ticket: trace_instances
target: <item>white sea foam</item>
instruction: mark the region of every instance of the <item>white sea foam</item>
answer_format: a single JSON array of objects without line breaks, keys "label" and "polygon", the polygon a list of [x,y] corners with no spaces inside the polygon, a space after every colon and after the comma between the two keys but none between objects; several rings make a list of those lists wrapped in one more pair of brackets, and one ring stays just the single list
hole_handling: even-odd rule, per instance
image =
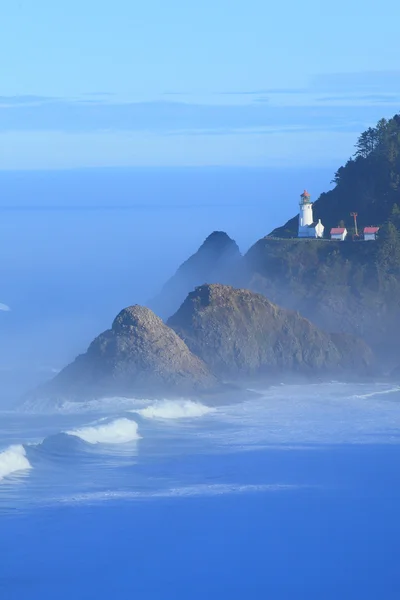
[{"label": "white sea foam", "polygon": [[110,490],[95,492],[89,492],[57,499],[55,501],[69,504],[80,503],[89,503],[119,500],[135,500],[157,498],[208,496],[216,496],[232,494],[258,493],[291,491],[303,488],[316,487],[312,486],[274,483],[270,484],[227,484],[201,484],[190,486],[177,487],[151,491],[138,491]]},{"label": "white sea foam", "polygon": [[1,303],[0,304],[0,311],[5,311],[7,312],[11,310],[9,306],[5,304]]},{"label": "white sea foam", "polygon": [[203,416],[215,410],[200,403],[188,400],[161,400],[163,401],[158,401],[144,408],[131,411],[141,415],[143,417],[150,419],[169,419],[192,418]]},{"label": "white sea foam", "polygon": [[196,436],[207,438],[208,443],[212,437],[219,445],[231,450],[248,448],[253,449],[259,445],[272,447],[280,445],[285,449],[301,445],[359,443],[400,443],[400,388],[383,382],[369,384],[318,383],[310,385],[297,384],[272,387],[261,397],[219,408],[217,418],[226,425],[220,429],[215,427],[210,431],[199,430]]},{"label": "white sea foam", "polygon": [[365,399],[372,398],[375,396],[390,394],[396,393],[400,392],[400,388],[399,386],[391,388],[382,390],[373,391],[368,393],[362,394],[357,394],[352,396],[352,398],[357,399]]},{"label": "white sea foam", "polygon": [[90,444],[121,444],[140,439],[140,435],[138,433],[138,426],[135,421],[125,418],[121,418],[104,424],[97,424],[72,430],[65,432],[69,435],[77,437]]},{"label": "white sea foam", "polygon": [[0,453],[0,481],[5,477],[15,472],[25,470],[31,469],[31,466],[26,456],[25,448],[21,445],[12,445],[5,450]]},{"label": "white sea foam", "polygon": [[116,414],[136,408],[140,408],[149,404],[149,399],[118,397],[106,397],[97,399],[81,401],[63,400],[57,401],[45,399],[37,399],[26,401],[21,407],[22,412],[38,414],[58,414],[62,415],[83,414]]}]

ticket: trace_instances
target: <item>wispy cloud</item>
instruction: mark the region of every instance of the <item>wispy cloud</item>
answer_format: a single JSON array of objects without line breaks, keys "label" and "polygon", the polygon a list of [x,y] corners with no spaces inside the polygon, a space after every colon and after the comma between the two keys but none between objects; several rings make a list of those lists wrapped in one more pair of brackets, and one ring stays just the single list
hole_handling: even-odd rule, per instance
[{"label": "wispy cloud", "polygon": [[395,113],[400,103],[400,71],[386,72],[327,74],[316,76],[307,87],[261,87],[257,89],[217,92],[203,96],[175,91],[168,91],[157,100],[123,101],[110,92],[92,92],[77,98],[60,98],[36,95],[0,96],[0,133],[27,132],[81,134],[104,133],[129,134],[140,133],[167,136],[224,136],[251,134],[262,136],[281,134],[294,135],[305,132],[358,133],[384,116],[389,117]]},{"label": "wispy cloud", "polygon": [[47,99],[36,103],[18,102],[14,96],[14,102],[0,104],[0,132],[15,131],[49,131],[80,132],[111,131],[142,131],[164,133],[179,131],[233,131],[245,129],[289,129],[297,128],[315,130],[333,130],[358,131],[367,123],[373,122],[381,116],[375,107],[371,105],[330,106],[323,103],[319,105],[273,105],[267,102],[230,105],[217,105],[170,101],[138,102],[118,102]]},{"label": "wispy cloud", "polygon": [[[328,73],[318,74],[311,78],[307,85],[296,87],[291,86],[285,87],[264,87],[255,89],[243,90],[215,91],[209,95],[222,96],[250,97],[271,96],[305,96],[309,97],[322,94],[330,94],[334,100],[339,95],[344,99],[349,97],[373,101],[378,101],[385,96],[400,94],[400,70],[392,71],[379,71],[340,73]],[[195,96],[196,95],[181,91],[171,91],[164,94],[185,97]]]}]

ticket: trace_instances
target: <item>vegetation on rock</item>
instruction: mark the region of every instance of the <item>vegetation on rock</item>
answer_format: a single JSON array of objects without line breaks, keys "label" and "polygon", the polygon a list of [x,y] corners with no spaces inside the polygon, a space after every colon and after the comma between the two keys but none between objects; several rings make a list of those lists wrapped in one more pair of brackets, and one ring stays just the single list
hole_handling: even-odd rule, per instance
[{"label": "vegetation on rock", "polygon": [[355,243],[351,244],[313,240],[277,240],[266,237],[260,240],[245,255],[241,270],[238,274],[238,284],[262,294],[284,307],[298,311],[318,326],[329,331],[349,333],[363,338],[386,363],[400,351],[400,280],[398,266],[394,259],[390,230],[389,237],[378,242]]},{"label": "vegetation on rock", "polygon": [[[240,261],[236,255],[235,269],[222,266],[214,278],[195,269],[191,276],[192,262],[188,261],[177,272],[185,271],[185,281],[191,284],[179,291],[176,285],[174,302],[176,309],[190,290],[203,283],[224,283],[261,293],[274,303],[299,312],[321,328],[334,332],[345,332],[363,337],[381,357],[389,371],[400,351],[400,115],[395,115],[392,119],[380,121],[375,128],[371,128],[362,134],[357,143],[355,156],[336,172],[334,189],[321,195],[314,205],[314,219],[322,219],[328,236],[331,227],[344,224],[350,232],[349,242],[333,242],[322,240],[297,238],[298,216],[256,243]],[[376,225],[380,227],[378,240],[374,242],[352,242],[353,222],[352,212],[358,212],[359,231],[365,226]],[[158,298],[160,306],[168,296],[165,289]]]},{"label": "vegetation on rock", "polygon": [[[400,198],[400,115],[396,114],[391,120],[381,119],[375,128],[370,128],[361,134],[357,142],[355,155],[349,159],[346,164],[338,169],[334,177],[335,188],[322,194],[313,206],[315,220],[321,219],[325,227],[325,231],[328,235],[331,228],[343,223],[350,232],[354,234],[352,212],[358,212],[358,221],[361,228],[374,225],[381,226],[388,222],[393,222],[396,227],[400,226],[398,205]],[[283,237],[297,237],[298,219],[297,215],[281,227],[276,229],[272,232],[272,236]]]}]

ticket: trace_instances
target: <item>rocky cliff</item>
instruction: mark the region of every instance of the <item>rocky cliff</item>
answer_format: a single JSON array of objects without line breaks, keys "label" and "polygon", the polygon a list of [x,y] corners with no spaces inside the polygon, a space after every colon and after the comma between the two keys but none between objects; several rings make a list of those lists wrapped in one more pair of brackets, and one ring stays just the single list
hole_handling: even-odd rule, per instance
[{"label": "rocky cliff", "polygon": [[144,307],[136,305],[123,309],[115,319],[111,328],[98,336],[90,345],[86,353],[79,356],[50,382],[37,391],[36,396],[44,397],[76,399],[102,397],[111,395],[134,396],[138,394],[157,395],[203,393],[218,388],[218,382],[201,359],[195,356],[173,330],[168,327],[151,311]]},{"label": "rocky cliff", "polygon": [[374,364],[372,352],[364,342],[351,336],[329,335],[295,312],[278,307],[263,296],[244,289],[221,285],[202,285],[190,294],[175,315],[168,320],[168,324],[186,343],[193,353],[200,357],[218,376],[239,379],[245,377],[262,377],[277,373],[313,375],[367,374]]},{"label": "rocky cliff", "polygon": [[[339,333],[346,333],[363,338],[381,360],[388,371],[395,366],[400,347],[400,239],[395,228],[383,226],[381,238],[376,242],[332,242],[325,240],[275,239],[268,236],[257,241],[242,258],[238,256],[222,274],[219,282],[239,288],[244,288],[263,295],[274,303],[288,309],[297,311],[321,329]],[[190,264],[187,260],[184,270],[187,276],[183,286],[175,285],[173,277],[158,296],[158,305],[173,307],[170,303],[170,285],[173,292],[175,310],[183,302],[188,292]],[[191,280],[196,282],[193,288],[204,283],[215,283],[215,279],[199,281],[199,273],[196,269]]]},{"label": "rocky cliff", "polygon": [[387,241],[346,243],[312,240],[277,240],[266,237],[258,241],[245,255],[238,278],[237,284],[262,294],[281,306],[298,311],[319,327],[333,332],[348,333],[362,337],[385,363],[390,363],[393,355],[397,356],[400,349],[400,274],[395,266],[387,265],[384,257],[387,252],[391,261],[395,254]]},{"label": "rocky cliff", "polygon": [[189,292],[205,282],[214,283],[228,283],[241,258],[241,254],[237,245],[226,233],[219,231],[214,231],[207,238],[195,254],[191,256],[180,266],[175,274],[166,283],[157,297],[150,301],[149,306],[159,315],[163,318],[168,318],[177,310]]},{"label": "rocky cliff", "polygon": [[[348,333],[362,337],[380,358],[388,373],[395,365],[400,348],[400,115],[395,115],[391,120],[380,120],[377,126],[362,133],[357,143],[355,155],[335,173],[335,187],[314,202],[314,219],[322,218],[327,236],[331,227],[343,222],[352,235],[354,223],[351,213],[357,211],[359,228],[369,225],[380,225],[378,240],[373,242],[351,241],[351,234],[347,242],[339,243],[328,240],[297,240],[298,216],[255,243],[241,260],[236,253],[234,268],[225,268],[222,262],[215,277],[208,272],[192,271],[191,259],[184,264],[185,279],[191,284],[186,287],[174,286],[175,309],[183,301],[190,287],[204,283],[223,283],[261,293],[274,303],[299,312],[319,327],[333,332]],[[159,305],[167,304],[169,299],[166,288],[158,298]]]}]

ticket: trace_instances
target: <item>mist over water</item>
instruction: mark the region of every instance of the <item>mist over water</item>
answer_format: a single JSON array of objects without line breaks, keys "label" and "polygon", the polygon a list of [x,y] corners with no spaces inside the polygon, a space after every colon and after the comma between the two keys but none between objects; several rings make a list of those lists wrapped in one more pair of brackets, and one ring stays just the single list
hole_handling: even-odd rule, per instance
[{"label": "mist over water", "polygon": [[383,382],[351,384],[277,385],[260,391],[259,398],[213,408],[187,399],[107,398],[96,401],[20,404],[20,394],[52,376],[108,326],[122,307],[135,303],[144,303],[213,230],[224,230],[237,241],[242,251],[296,212],[298,195],[304,187],[326,189],[332,173],[309,173],[203,169],[199,170],[166,170],[1,174],[2,189],[0,233],[1,300],[0,309],[0,597],[9,600],[30,598],[86,600],[92,598],[226,598],[395,599],[399,596],[398,580],[400,475],[400,388]]},{"label": "mist over water", "polygon": [[296,211],[298,196],[307,181],[313,180],[315,195],[328,187],[333,174],[329,169],[292,171],[290,178],[283,170],[202,168],[196,169],[104,169],[45,172],[0,172],[1,197],[0,248],[1,303],[12,310],[8,312],[0,311],[0,328],[3,342],[0,346],[0,379],[10,392],[30,389],[37,381],[46,379],[84,350],[95,336],[109,327],[116,314],[124,307],[135,303],[144,304],[158,292],[163,284],[213,230],[223,230],[236,240],[243,253],[252,244]]}]

